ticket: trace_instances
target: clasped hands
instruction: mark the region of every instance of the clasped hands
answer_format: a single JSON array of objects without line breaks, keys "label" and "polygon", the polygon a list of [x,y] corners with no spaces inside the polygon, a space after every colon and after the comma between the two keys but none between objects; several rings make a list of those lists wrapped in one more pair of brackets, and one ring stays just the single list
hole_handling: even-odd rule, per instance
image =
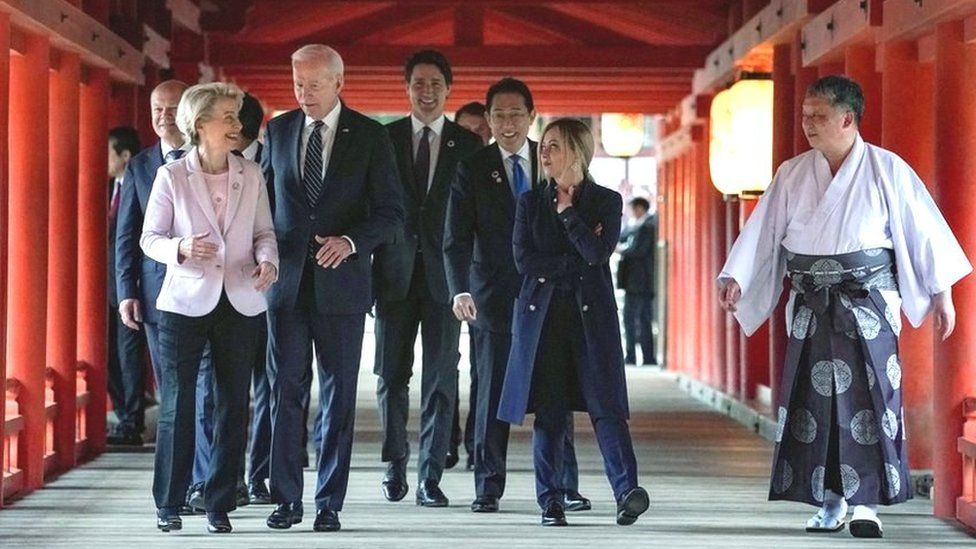
[{"label": "clasped hands", "polygon": [[[180,240],[179,251],[181,260],[190,259],[201,261],[209,260],[215,257],[219,248],[217,244],[207,240],[210,235],[209,231]],[[277,269],[273,264],[267,261],[263,261],[251,271],[251,277],[255,279],[254,289],[261,292],[267,290],[277,279]]]}]

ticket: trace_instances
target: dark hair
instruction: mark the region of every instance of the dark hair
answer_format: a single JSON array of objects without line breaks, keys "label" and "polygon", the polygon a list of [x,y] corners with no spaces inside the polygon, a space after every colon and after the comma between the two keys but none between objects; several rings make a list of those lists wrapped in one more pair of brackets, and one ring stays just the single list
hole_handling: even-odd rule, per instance
[{"label": "dark hair", "polygon": [[851,111],[855,116],[855,121],[859,126],[864,113],[864,96],[861,87],[853,80],[844,76],[831,75],[816,80],[809,86],[806,92],[807,96],[821,97],[827,100],[833,107]]},{"label": "dark hair", "polygon": [[410,83],[413,70],[417,65],[424,64],[436,66],[442,74],[445,80],[446,86],[451,86],[453,81],[453,74],[449,62],[443,54],[436,50],[429,49],[416,52],[406,61],[404,75],[407,83]]},{"label": "dark hair", "polygon": [[499,94],[504,93],[512,93],[520,95],[524,98],[526,107],[530,112],[535,110],[531,92],[528,87],[523,81],[510,77],[506,77],[493,84],[487,91],[485,104],[488,111],[490,111],[494,97]]},{"label": "dark hair", "polygon": [[141,149],[141,143],[138,133],[133,127],[127,126],[118,126],[109,130],[109,142],[116,154],[121,155],[123,151],[129,151],[132,156],[136,155]]},{"label": "dark hair", "polygon": [[462,115],[477,116],[485,117],[486,113],[486,109],[485,105],[476,101],[474,102],[470,102],[460,107],[455,113],[454,120],[457,121]]},{"label": "dark hair", "polygon": [[629,202],[630,207],[642,207],[646,211],[650,211],[650,204],[648,200],[642,197],[634,197]]},{"label": "dark hair", "polygon": [[241,132],[243,136],[252,141],[257,139],[264,116],[264,111],[259,101],[253,96],[249,94],[245,94],[243,98],[241,107],[238,115],[242,126]]}]

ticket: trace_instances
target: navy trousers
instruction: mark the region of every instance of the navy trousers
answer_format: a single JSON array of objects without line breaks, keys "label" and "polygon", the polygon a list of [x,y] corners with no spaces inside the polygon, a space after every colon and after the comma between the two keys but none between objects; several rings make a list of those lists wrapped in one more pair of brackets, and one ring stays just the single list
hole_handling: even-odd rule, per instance
[{"label": "navy trousers", "polygon": [[123,324],[117,312],[117,307],[112,306],[109,310],[108,385],[108,391],[115,412],[119,421],[116,432],[120,434],[141,434],[144,430],[145,365],[143,359],[146,342],[143,332],[129,328]]},{"label": "navy trousers", "polygon": [[625,362],[632,364],[636,363],[636,344],[640,344],[644,365],[657,364],[652,327],[654,297],[650,294],[627,292],[624,297],[623,313],[625,344]]}]

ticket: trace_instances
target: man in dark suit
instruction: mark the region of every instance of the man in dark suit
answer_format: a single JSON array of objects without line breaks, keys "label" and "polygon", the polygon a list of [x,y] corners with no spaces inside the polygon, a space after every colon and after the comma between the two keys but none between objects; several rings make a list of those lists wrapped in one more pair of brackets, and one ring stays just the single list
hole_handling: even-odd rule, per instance
[{"label": "man in dark suit", "polygon": [[302,521],[302,387],[314,342],[319,376],[319,394],[323,412],[317,474],[315,531],[336,531],[347,488],[352,448],[358,374],[366,314],[372,306],[370,257],[376,247],[392,238],[403,222],[403,207],[392,147],[383,126],[344,105],[338,97],[343,85],[343,61],[334,49],[319,44],[303,46],[292,55],[294,89],[299,108],[272,119],[267,126],[263,166],[266,178],[273,191],[273,212],[280,259],[280,278],[268,293],[269,356],[268,371],[272,393],[272,436],[270,470],[271,497],[278,505],[266,521],[270,528],[284,529]]},{"label": "man in dark suit", "polygon": [[625,338],[625,364],[636,364],[636,344],[640,342],[643,365],[653,365],[657,363],[653,340],[652,325],[655,289],[656,218],[649,213],[650,203],[642,197],[635,197],[629,203],[633,217],[631,224],[621,233],[619,251],[621,258],[618,268],[618,288],[625,290],[623,313]]},{"label": "man in dark suit", "polygon": [[[145,403],[144,399],[145,383],[145,365],[143,359],[144,339],[143,334],[124,325],[117,314],[111,313],[109,317],[108,390],[119,423],[107,437],[108,444],[130,446],[142,446],[143,440]],[[110,177],[109,196],[109,210],[108,273],[113,273],[115,268],[115,241],[122,184],[126,167],[130,161],[141,149],[138,133],[133,127],[121,126],[109,130],[108,171]],[[118,293],[114,277],[110,276],[108,282],[109,311],[117,311],[119,306]]]},{"label": "man in dark suit", "polygon": [[[455,315],[473,326],[477,356],[478,389],[474,439],[476,499],[471,504],[472,512],[496,512],[505,486],[509,425],[496,417],[511,344],[511,325],[513,306],[523,279],[515,267],[512,245],[516,197],[532,187],[537,171],[536,144],[526,137],[536,115],[531,93],[524,82],[506,77],[489,88],[486,103],[495,144],[483,148],[460,163],[449,200],[444,241],[445,266]],[[566,508],[576,510],[589,509],[590,502],[578,494],[576,487],[578,473],[571,438],[567,436],[567,455]]]},{"label": "man in dark suit", "polygon": [[381,459],[388,464],[381,490],[388,501],[400,501],[407,493],[406,469],[410,453],[407,431],[409,404],[409,386],[414,360],[414,348],[418,330],[422,326],[422,358],[420,438],[419,442],[417,504],[430,507],[447,507],[448,499],[439,487],[449,446],[456,397],[459,350],[460,321],[453,315],[445,274],[442,247],[447,202],[458,161],[482,146],[477,136],[445,118],[443,110],[452,85],[452,71],[447,59],[435,50],[422,50],[411,56],[405,64],[406,89],[412,108],[410,115],[388,125],[387,129],[395,150],[406,216],[403,230],[376,250],[373,267],[376,296],[376,359],[374,371],[378,375],[377,396],[384,433]]}]

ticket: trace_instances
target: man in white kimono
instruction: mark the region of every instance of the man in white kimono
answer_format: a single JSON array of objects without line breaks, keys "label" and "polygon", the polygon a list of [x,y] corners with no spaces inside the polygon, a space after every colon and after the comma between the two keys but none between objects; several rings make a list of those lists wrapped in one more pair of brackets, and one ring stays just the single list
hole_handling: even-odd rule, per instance
[{"label": "man in white kimono", "polygon": [[912,497],[906,450],[901,389],[901,368],[897,351],[901,308],[916,327],[931,309],[939,338],[949,337],[956,322],[950,287],[973,269],[921,180],[899,156],[863,141],[857,131],[864,109],[863,91],[852,79],[832,75],[812,83],[804,99],[802,125],[812,150],[784,162],[735,243],[719,278],[719,299],[724,309],[731,311],[749,336],[768,318],[777,303],[786,275],[792,287],[787,312],[788,342],[769,499],[805,502],[821,508],[806,524],[809,532],[837,532],[844,527],[849,503],[854,507],[849,529],[854,537],[882,537],[876,506],[900,503]]}]

